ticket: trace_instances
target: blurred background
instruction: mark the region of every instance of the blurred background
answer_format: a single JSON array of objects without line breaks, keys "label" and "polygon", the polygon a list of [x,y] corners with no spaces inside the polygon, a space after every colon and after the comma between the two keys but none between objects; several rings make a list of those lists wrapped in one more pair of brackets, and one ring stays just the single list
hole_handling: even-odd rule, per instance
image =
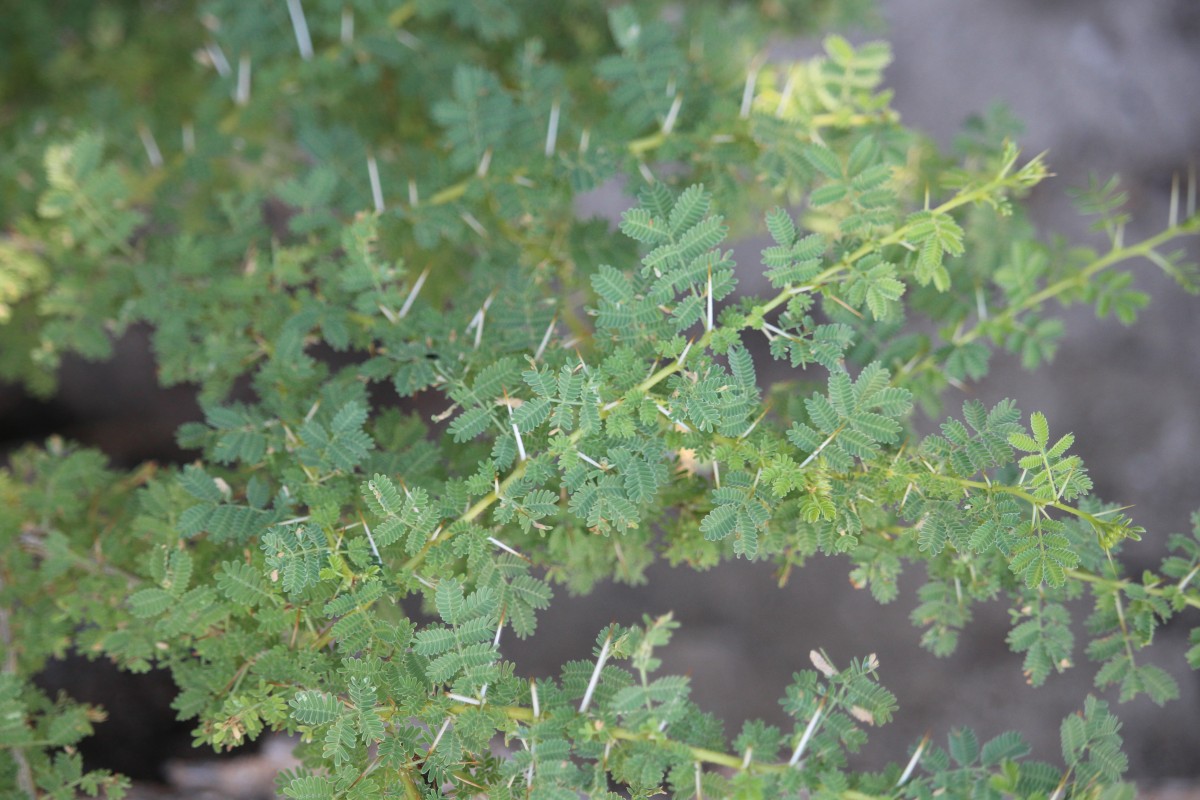
[{"label": "blurred background", "polygon": [[[1200,2],[1184,0],[879,0],[886,29],[854,33],[852,40],[888,38],[896,56],[887,76],[903,121],[947,146],[968,116],[1002,102],[1024,125],[1023,146],[1029,155],[1048,149],[1054,177],[1031,198],[1038,227],[1084,243],[1094,236],[1070,205],[1065,190],[1085,184],[1089,174],[1120,174],[1130,197],[1129,241],[1158,231],[1166,224],[1171,180],[1200,159]],[[586,598],[559,597],[531,640],[505,642],[504,650],[528,674],[554,674],[565,660],[586,657],[601,626],[674,610],[683,626],[665,655],[664,670],[691,674],[697,702],[724,718],[731,733],[749,716],[783,723],[778,701],[793,671],[809,667],[808,651],[824,647],[836,664],[877,652],[883,681],[899,698],[897,721],[875,732],[859,763],[870,767],[905,758],[926,731],[942,744],[951,727],[970,724],[984,739],[1009,728],[1022,731],[1041,758],[1058,759],[1058,721],[1084,703],[1095,671],[1077,647],[1076,668],[1035,690],[1024,685],[1020,659],[1003,642],[1010,626],[1006,607],[982,605],[952,658],[938,659],[918,648],[919,631],[907,620],[924,575],[907,573],[896,602],[883,607],[848,583],[848,561],[816,559],[780,590],[769,566],[738,562],[701,574],[659,566],[645,586],[603,586]],[[1065,311],[1067,332],[1052,368],[1026,374],[1013,359],[996,356],[989,379],[946,403],[952,409],[972,395],[989,404],[1011,396],[1025,412],[1042,410],[1055,431],[1073,431],[1101,498],[1136,506],[1131,513],[1149,534],[1126,554],[1134,567],[1156,565],[1168,533],[1190,530],[1189,514],[1200,505],[1200,298],[1183,294],[1148,262],[1138,266],[1137,284],[1153,298],[1134,328],[1093,318],[1087,309]],[[180,458],[172,440],[177,425],[199,414],[189,389],[159,390],[146,342],[131,334],[108,364],[67,361],[59,394],[51,404],[37,403],[10,387],[0,387],[4,448],[56,432],[102,448],[121,464]],[[1165,629],[1149,657],[1180,680],[1182,698],[1161,709],[1144,699],[1119,707],[1133,779],[1200,778],[1200,680],[1183,662],[1189,625]],[[617,186],[593,194],[582,212],[616,217],[630,202]],[[781,59],[817,53],[818,41],[780,41],[772,54]],[[744,275],[754,273],[763,242],[748,241],[735,247]],[[117,689],[99,683],[91,700],[101,701]]]}]

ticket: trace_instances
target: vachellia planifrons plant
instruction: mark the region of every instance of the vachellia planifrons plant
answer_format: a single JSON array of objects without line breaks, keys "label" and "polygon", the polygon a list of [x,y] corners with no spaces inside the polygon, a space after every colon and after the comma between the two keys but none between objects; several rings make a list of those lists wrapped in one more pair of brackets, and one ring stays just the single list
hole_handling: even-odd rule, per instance
[{"label": "vachellia planifrons plant", "polygon": [[[781,692],[789,727],[750,722],[732,736],[689,698],[689,679],[656,671],[676,624],[669,616],[613,623],[558,673],[525,679],[501,655],[505,638],[531,635],[557,584],[585,593],[599,580],[637,581],[656,558],[703,569],[733,557],[772,562],[784,577],[831,555],[882,603],[895,601],[900,570],[917,565],[928,575],[912,616],[932,653],[949,654],[976,601],[1004,597],[1014,611],[1010,641],[1034,686],[1077,658],[1067,601],[1090,595],[1086,650],[1099,686],[1162,703],[1177,693],[1171,677],[1139,654],[1167,618],[1200,607],[1200,538],[1175,535],[1160,570],[1127,577],[1117,554],[1145,532],[1121,509],[1097,500],[1071,436],[1009,402],[941,407],[944,390],[981,379],[998,349],[1035,368],[1055,354],[1059,307],[1083,302],[1128,324],[1147,301],[1126,270],[1147,259],[1194,289],[1174,241],[1200,231],[1192,187],[1178,192],[1161,233],[1129,242],[1117,185],[1096,183],[1078,197],[1109,241],[1097,251],[1038,239],[1019,202],[1048,170],[1016,149],[1000,115],[974,121],[951,153],[903,126],[879,87],[889,48],[828,37],[822,56],[791,64],[768,58],[768,36],[801,32],[865,10],[822,0],[604,4],[433,0],[201,0],[161,3],[22,5],[8,21],[0,176],[0,375],[48,396],[65,353],[101,360],[131,325],[148,330],[161,383],[196,385],[204,413],[177,433],[196,461],[115,472],[101,453],[55,439],[14,453],[0,476],[0,785],[31,797],[122,796],[125,779],[83,767],[76,746],[103,711],[40,693],[31,681],[50,659],[74,652],[134,671],[169,669],[197,745],[226,749],[274,730],[298,735],[302,766],[277,777],[287,798],[770,798],[1128,798],[1118,720],[1097,698],[1061,723],[1062,752],[1034,755],[1015,732],[981,743],[969,729],[935,733],[879,772],[850,769],[847,757],[898,711],[871,655],[838,665],[818,650]],[[616,179],[637,202],[613,225],[580,214],[579,194]],[[757,263],[734,263],[726,238],[768,232],[772,240]],[[755,370],[768,358],[786,362],[788,381],[762,387]],[[914,433],[915,407],[944,420],[934,436]],[[413,619],[401,602],[416,597],[427,614]]]}]

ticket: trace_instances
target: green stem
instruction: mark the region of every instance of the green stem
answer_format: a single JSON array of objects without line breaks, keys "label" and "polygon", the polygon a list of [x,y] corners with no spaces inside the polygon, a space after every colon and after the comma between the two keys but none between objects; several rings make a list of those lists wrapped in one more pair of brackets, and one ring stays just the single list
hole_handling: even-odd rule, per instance
[{"label": "green stem", "polygon": [[[1073,289],[1085,286],[1094,275],[1121,262],[1140,257],[1152,258],[1159,248],[1176,238],[1195,233],[1200,229],[1200,216],[1196,216],[1133,245],[1114,247],[1073,275],[1063,278],[1009,307],[995,317],[980,320],[970,329],[954,336],[951,343],[958,347],[969,344],[997,327],[1014,320],[1021,314],[1030,310]],[[916,374],[928,370],[937,370],[940,366],[939,360],[934,354],[930,354],[900,372],[908,374]]]},{"label": "green stem", "polygon": [[[783,289],[773,298],[755,309],[760,315],[765,315],[784,303],[796,294],[812,291],[831,282],[836,277],[850,270],[855,263],[884,247],[905,242],[917,223],[906,223],[880,239],[866,242],[853,251],[847,254],[836,264],[828,268],[815,277],[807,284],[798,287],[790,286]],[[1016,179],[1006,171],[991,180],[972,189],[966,189],[931,210],[932,215],[946,214],[961,206],[986,200],[997,190],[1016,184]]]},{"label": "green stem", "polygon": [[[953,483],[966,488],[980,489],[987,492],[1007,494],[1022,499],[1039,509],[1051,507],[1072,515],[1095,526],[1100,526],[1104,524],[1098,516],[1057,500],[1044,500],[1018,487],[959,478],[932,472],[921,476],[890,470],[886,470],[889,476],[913,479],[918,477],[931,478]],[[1138,584],[1126,579],[1107,578],[1085,570],[1069,569],[1065,573],[1070,577],[1086,582],[1102,585],[1118,593],[1119,604],[1119,592],[1132,585],[1136,585],[1149,594],[1165,598],[1168,592],[1163,588]],[[1188,606],[1200,609],[1200,597],[1184,594],[1183,599]],[[1118,612],[1124,628],[1122,611],[1118,608]]]},{"label": "green stem", "polygon": [[[652,742],[666,745],[670,744],[683,746],[687,749],[693,761],[712,764],[739,770],[743,769],[743,758],[732,754],[684,744],[660,733],[637,732],[619,726],[607,727],[603,730],[615,740]],[[488,706],[503,712],[508,719],[524,722],[534,722],[532,709],[519,706]],[[772,762],[768,763],[751,761],[744,769],[751,772],[783,772],[791,768],[785,763]],[[476,706],[465,704],[450,706],[449,712],[459,714]]]},{"label": "green stem", "polygon": [[[1131,669],[1135,667],[1135,658],[1132,641],[1129,632],[1125,616],[1121,592],[1113,592],[1114,607],[1116,612],[1124,646]],[[1111,554],[1107,554],[1111,567],[1112,561]]]},{"label": "green stem", "polygon": [[[1166,229],[1134,245],[1113,248],[1076,274],[1059,280],[1008,309],[995,318],[993,322],[1009,321],[1021,313],[1038,306],[1072,288],[1085,286],[1093,275],[1120,262],[1137,257],[1147,257],[1154,251],[1176,237],[1195,232],[1190,229],[1198,218],[1193,218],[1180,225]],[[958,340],[960,344],[965,344],[980,336],[985,330],[982,322]]]},{"label": "green stem", "polygon": [[[92,557],[81,554],[69,546],[65,545],[60,548],[56,548],[55,554],[65,556],[71,561],[72,565],[93,575],[103,575],[122,578],[127,584],[130,589],[139,584],[143,583],[143,579],[101,560],[97,557]],[[43,531],[36,530],[23,532],[20,537],[19,542],[21,547],[43,558],[49,557],[49,552],[46,544],[39,535]]]},{"label": "green stem", "polygon": [[[772,298],[754,308],[746,319],[761,318],[797,294],[810,292],[829,283],[835,278],[852,267],[854,263],[882,247],[904,241],[914,226],[910,223],[897,228],[893,233],[876,241],[866,243],[803,285],[784,287]],[[1007,170],[980,186],[966,189],[933,209],[932,214],[943,214],[964,205],[985,200],[997,190],[1015,184],[1015,179]],[[500,493],[493,491],[482,497],[457,519],[461,522],[473,520],[499,500],[504,489],[524,474],[525,462],[521,462],[499,485]],[[684,360],[677,359],[653,373],[633,388],[632,393],[645,394],[684,367]],[[422,563],[436,542],[429,541],[403,565],[402,570],[412,572]],[[703,351],[710,343],[715,333],[716,328],[705,331],[693,344],[693,352]],[[570,438],[571,443],[578,442],[583,432],[577,429]],[[750,321],[742,321],[740,329],[751,327]]]},{"label": "green stem", "polygon": [[[504,478],[498,485],[499,492],[494,490],[483,496],[464,512],[450,527],[458,523],[473,521],[500,499],[506,489],[524,474],[526,462],[520,462],[509,475]],[[417,553],[404,563],[401,569],[405,571],[414,571],[424,560],[436,542],[450,538],[451,533],[439,539],[427,541]],[[578,430],[572,437],[572,441],[577,441],[580,435]]]},{"label": "green stem", "polygon": [[1020,487],[961,478],[955,476],[932,472],[917,475],[910,473],[889,470],[885,472],[890,476],[910,479],[927,478],[953,483],[962,487],[978,489],[990,492],[1007,494],[1022,499],[1038,509],[1049,507],[1068,513],[1095,526],[1103,526],[1103,522],[1098,516],[1057,500],[1048,500],[1037,496]]},{"label": "green stem", "polygon": [[404,788],[405,796],[408,800],[420,800],[421,794],[419,789],[409,769],[403,769],[399,771],[400,778]]},{"label": "green stem", "polygon": [[[1142,590],[1151,595],[1165,598],[1167,593],[1165,588],[1146,586],[1127,579],[1113,578],[1098,575],[1084,570],[1070,569],[1065,572],[1070,577],[1081,581],[1098,585],[1116,593],[1124,592],[1128,587],[1136,585]],[[1200,609],[1200,597],[1184,594],[1183,599],[1186,605]]]}]

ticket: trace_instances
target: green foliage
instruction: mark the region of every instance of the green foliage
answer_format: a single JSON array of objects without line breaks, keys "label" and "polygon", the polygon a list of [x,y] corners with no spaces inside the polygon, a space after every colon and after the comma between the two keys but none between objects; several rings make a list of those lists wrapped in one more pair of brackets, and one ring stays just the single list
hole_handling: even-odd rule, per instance
[{"label": "green foliage", "polygon": [[830,377],[828,396],[815,393],[804,402],[813,426],[795,422],[787,433],[789,441],[801,451],[809,454],[801,466],[805,466],[819,456],[837,471],[848,472],[853,468],[855,459],[869,459],[878,453],[881,445],[897,444],[903,429],[896,419],[905,417],[911,408],[911,393],[906,389],[889,386],[889,375],[878,362],[871,362],[854,381],[843,371],[834,372]]},{"label": "green foliage", "polygon": [[[1041,158],[1023,159],[1001,114],[984,118],[948,153],[901,125],[881,84],[889,48],[827,37],[823,56],[792,64],[758,60],[773,36],[864,11],[851,2],[562,3],[424,0],[262,4],[196,0],[165,26],[153,4],[103,5],[57,17],[24,3],[0,34],[0,64],[16,30],[14,78],[1,71],[0,375],[48,395],[64,354],[104,359],[132,324],[148,332],[162,383],[196,385],[204,414],[178,431],[195,463],[121,471],[57,438],[13,454],[0,476],[0,783],[34,797],[121,796],[124,779],[83,769],[75,747],[102,712],[37,692],[29,678],[70,650],[133,670],[169,669],[198,744],[228,748],[272,730],[299,733],[302,766],[278,776],[278,793],[294,798],[452,797],[652,797],[1127,797],[1117,718],[1095,698],[1063,723],[1061,760],[1037,762],[1015,732],[984,742],[964,727],[921,741],[907,759],[872,773],[848,766],[872,728],[900,713],[872,655],[839,669],[819,650],[785,690],[786,730],[753,720],[732,738],[690,698],[688,678],[657,672],[677,623],[668,615],[600,630],[595,649],[551,676],[524,677],[502,654],[505,631],[529,637],[559,584],[583,593],[602,580],[641,581],[656,558],[704,569],[730,557],[772,562],[784,579],[814,558],[845,555],[853,585],[892,603],[904,568],[925,570],[911,616],[934,655],[952,652],[978,601],[1005,598],[1014,624],[1007,640],[1034,686],[1075,663],[1071,601],[1091,592],[1085,650],[1099,688],[1163,703],[1179,694],[1171,676],[1144,655],[1160,625],[1200,606],[1200,533],[1172,536],[1162,569],[1126,577],[1119,551],[1146,531],[1096,498],[1071,434],[1052,438],[1044,415],[971,401],[922,439],[914,409],[940,416],[944,390],[984,378],[994,352],[1014,353],[1029,369],[1051,360],[1064,327],[1054,310],[1078,302],[1130,324],[1145,303],[1126,264],[1143,257],[1191,289],[1195,273],[1169,245],[1200,228],[1194,212],[1132,245],[1117,184],[1095,184],[1078,197],[1109,241],[1099,250],[1039,241],[1020,201],[1048,172]],[[616,180],[638,198],[614,229],[576,214],[580,194]],[[766,231],[764,294],[736,294],[751,266],[736,263],[726,237]],[[766,354],[792,365],[792,378],[763,386]],[[1200,632],[1193,631],[1188,664],[1200,666]]]}]

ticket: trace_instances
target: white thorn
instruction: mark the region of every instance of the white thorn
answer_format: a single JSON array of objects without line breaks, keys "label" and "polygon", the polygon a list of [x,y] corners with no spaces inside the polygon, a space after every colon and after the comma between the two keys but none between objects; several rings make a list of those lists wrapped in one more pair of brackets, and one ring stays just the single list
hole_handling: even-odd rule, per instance
[{"label": "white thorn", "polygon": [[719,464],[715,459],[712,463],[715,486],[718,490],[720,487],[720,479]]},{"label": "white thorn", "polygon": [[921,741],[896,784],[897,788],[901,786],[909,779],[917,765],[929,740],[927,736]]},{"label": "white thorn", "polygon": [[249,102],[251,91],[251,62],[249,54],[243,54],[240,56],[238,69],[236,86],[234,98],[236,104],[243,106]]},{"label": "white thorn", "polygon": [[695,786],[695,795],[698,800],[704,800],[703,790],[701,784],[701,770],[700,761],[694,762]]},{"label": "white thorn", "polygon": [[798,467],[802,469],[818,457],[823,450],[834,440],[834,436],[832,434],[824,440],[819,447],[804,460]]},{"label": "white thorn", "polygon": [[380,311],[391,324],[395,324],[399,318],[395,313],[381,303],[377,306]]},{"label": "white thorn", "polygon": [[498,539],[489,536],[488,541],[503,550],[513,555],[526,560],[529,560],[519,552]]},{"label": "white thorn", "polygon": [[[498,648],[503,628],[503,616],[501,616],[494,638],[493,645],[494,650]],[[487,693],[489,686],[486,682],[481,688],[479,693],[480,705],[486,700]]]},{"label": "white thorn", "polygon": [[340,41],[346,46],[352,42],[354,37],[355,19],[353,10],[347,6],[343,8],[341,17],[340,36]]},{"label": "white thorn", "polygon": [[431,534],[429,540],[431,542],[437,539],[438,536],[443,529],[443,525],[438,525],[435,529]]},{"label": "white thorn", "polygon": [[1200,569],[1199,565],[1190,571],[1180,582],[1178,585],[1178,591],[1183,592]]},{"label": "white thorn", "polygon": [[707,320],[706,331],[713,331],[713,318],[714,314],[713,305],[713,287],[711,266],[708,271],[707,282]]},{"label": "white thorn", "polygon": [[656,179],[645,162],[639,162],[638,167],[640,173],[647,183],[652,184],[656,182]]},{"label": "white thorn", "polygon": [[376,559],[382,567],[383,563],[382,558],[378,549],[375,541],[368,525],[364,521],[362,524],[374,555]]},{"label": "white thorn", "polygon": [[440,741],[451,721],[452,717],[447,717],[443,723],[436,736],[427,753],[428,754],[432,753]]},{"label": "white thorn", "polygon": [[487,239],[488,235],[486,230],[476,217],[467,211],[463,211],[459,215],[467,225],[478,235],[482,238]]},{"label": "white thorn", "polygon": [[554,155],[556,144],[557,134],[560,116],[560,100],[555,100],[552,104],[550,111],[547,133],[544,149],[545,156],[549,157]]},{"label": "white thorn", "polygon": [[151,130],[147,126],[138,125],[138,133],[152,167],[159,168],[163,166],[163,157]]},{"label": "white thorn", "polygon": [[422,577],[414,573],[414,576],[419,583],[430,589],[436,589],[435,585]]},{"label": "white thorn", "polygon": [[531,679],[530,684],[532,703],[533,716],[535,721],[540,718],[540,708],[539,697],[535,680]]},{"label": "white thorn", "polygon": [[609,648],[611,641],[611,631],[606,637],[584,696],[579,708],[580,713],[585,712],[591,701],[595,689],[598,683],[602,669],[608,656]]},{"label": "white thorn", "polygon": [[674,424],[680,427],[686,432],[692,432],[689,426],[682,422],[674,419],[667,410],[661,404],[655,403],[656,407],[660,412],[660,413]]},{"label": "white thorn", "polygon": [[408,194],[410,207],[416,208],[419,204],[419,197],[417,184],[414,179],[410,178],[408,181]]},{"label": "white thorn", "polygon": [[1197,205],[1197,175],[1196,164],[1192,163],[1189,168],[1187,195],[1186,215],[1189,219],[1196,213]]},{"label": "white thorn", "polygon": [[780,117],[783,113],[794,89],[795,78],[796,70],[790,70],[779,100],[775,113],[775,117]]},{"label": "white thorn", "polygon": [[382,213],[385,208],[377,162],[373,155],[367,156],[367,165],[374,207],[377,213]]},{"label": "white thorn", "polygon": [[610,402],[604,405],[601,409],[602,412],[606,412],[620,405],[622,401],[621,399],[617,399]]},{"label": "white thorn", "polygon": [[306,61],[311,60],[313,53],[313,46],[305,15],[299,0],[287,0],[287,5],[299,51],[302,59]]},{"label": "white thorn", "polygon": [[743,440],[751,434],[755,429],[763,417],[759,417],[741,434],[738,437],[739,440]]},{"label": "white thorn", "polygon": [[229,77],[233,71],[224,53],[219,44],[214,41],[206,43],[205,48],[210,60],[220,77]]},{"label": "white thorn", "polygon": [[482,306],[476,313],[465,330],[469,333],[473,328],[475,332],[473,349],[478,349],[481,343],[486,313],[495,295],[489,296]]},{"label": "white thorn", "polygon": [[694,339],[689,341],[680,355],[677,359],[677,364],[682,365],[690,351],[691,348],[695,341]]},{"label": "white thorn", "polygon": [[447,692],[446,697],[464,703],[477,706],[482,705],[481,700],[454,693]]},{"label": "white thorn", "polygon": [[556,322],[556,315],[550,322],[538,347],[534,355],[534,361],[540,360],[544,352],[553,333]]},{"label": "white thorn", "polygon": [[396,37],[398,41],[407,47],[415,51],[419,51],[422,47],[420,40],[410,32],[402,28],[396,31]]},{"label": "white thorn", "polygon": [[579,152],[582,154],[588,151],[590,139],[590,130],[586,128],[581,133],[579,148]]},{"label": "white thorn", "polygon": [[304,418],[304,423],[310,422],[319,408],[321,404],[320,400],[318,400],[312,404],[312,405]]},{"label": "white thorn", "polygon": [[520,431],[516,423],[512,422],[512,427],[516,440],[519,455],[519,459],[523,462],[527,460],[527,456]]},{"label": "white thorn", "polygon": [[1176,172],[1172,177],[1171,195],[1170,195],[1168,228],[1173,228],[1177,226],[1178,222],[1179,203],[1180,197],[1179,175]]},{"label": "white thorn", "polygon": [[672,131],[682,104],[682,94],[676,94],[667,116],[662,125],[662,134],[669,135]]},{"label": "white thorn", "polygon": [[789,766],[795,766],[800,759],[806,746],[814,731],[823,711],[824,701],[817,709],[807,726],[791,758],[788,763]]},{"label": "white thorn", "polygon": [[427,267],[417,278],[398,314],[400,318],[405,317],[410,310],[430,272],[430,268]]},{"label": "white thorn", "polygon": [[193,154],[195,150],[195,131],[193,123],[189,121],[182,125],[182,144],[184,152],[189,155]]},{"label": "white thorn", "polygon": [[752,754],[752,748],[748,747],[745,752],[743,758],[741,769],[746,769],[749,765],[751,760]]},{"label": "white thorn", "polygon": [[752,64],[747,76],[740,107],[739,114],[740,118],[745,119],[749,117],[753,101],[757,78],[761,69],[760,64],[760,59],[756,58]]},{"label": "white thorn", "polygon": [[476,171],[476,176],[483,179],[488,173],[493,152],[492,148],[488,148],[484,153],[480,160],[479,164]]},{"label": "white thorn", "polygon": [[577,451],[576,455],[582,460],[598,469],[605,470],[605,468],[599,463],[588,456],[581,452]]}]

